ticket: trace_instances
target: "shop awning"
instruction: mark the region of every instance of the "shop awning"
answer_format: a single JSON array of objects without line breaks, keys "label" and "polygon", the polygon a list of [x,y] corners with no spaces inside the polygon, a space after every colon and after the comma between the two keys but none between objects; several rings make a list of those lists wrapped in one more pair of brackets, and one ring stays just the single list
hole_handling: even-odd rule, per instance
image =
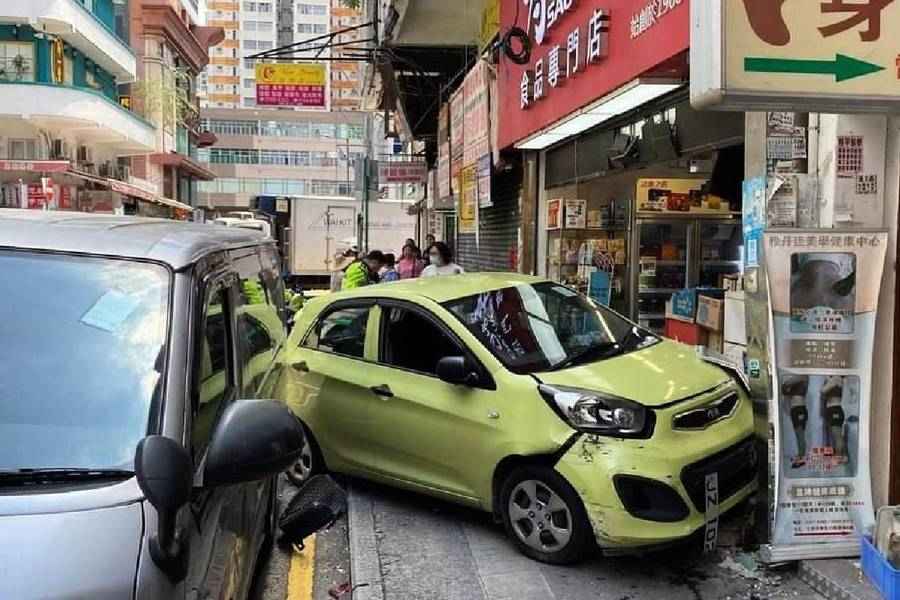
[{"label": "shop awning", "polygon": [[216,179],[216,174],[198,162],[187,156],[177,153],[157,153],[150,155],[150,162],[153,164],[173,167],[185,171],[198,179],[205,181],[212,181]]},{"label": "shop awning", "polygon": [[134,185],[116,180],[108,179],[108,185],[112,191],[125,195],[130,196],[146,201],[186,211],[192,212],[193,208],[186,204],[160,196],[149,191]]}]

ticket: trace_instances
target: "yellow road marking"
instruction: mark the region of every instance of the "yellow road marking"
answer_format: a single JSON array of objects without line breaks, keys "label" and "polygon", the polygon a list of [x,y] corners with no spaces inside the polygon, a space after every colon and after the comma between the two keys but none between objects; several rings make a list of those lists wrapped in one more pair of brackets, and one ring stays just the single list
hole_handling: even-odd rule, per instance
[{"label": "yellow road marking", "polygon": [[286,600],[312,600],[313,588],[313,580],[315,557],[315,548],[316,536],[312,534],[305,542],[305,548],[303,552],[293,551],[290,566]]}]

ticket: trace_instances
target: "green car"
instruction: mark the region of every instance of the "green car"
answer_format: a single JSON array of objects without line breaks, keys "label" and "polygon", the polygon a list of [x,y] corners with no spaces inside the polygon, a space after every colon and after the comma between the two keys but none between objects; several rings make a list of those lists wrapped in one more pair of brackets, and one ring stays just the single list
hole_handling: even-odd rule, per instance
[{"label": "green car", "polygon": [[279,398],[285,398],[308,431],[310,444],[291,473],[296,483],[323,469],[386,483],[492,512],[524,554],[546,563],[573,563],[593,547],[625,549],[663,544],[689,536],[748,497],[755,489],[756,465],[751,404],[739,382],[721,368],[703,361],[691,348],[659,338],[563,285],[531,277],[506,274],[474,274],[377,285],[318,298],[308,302],[287,343]]}]

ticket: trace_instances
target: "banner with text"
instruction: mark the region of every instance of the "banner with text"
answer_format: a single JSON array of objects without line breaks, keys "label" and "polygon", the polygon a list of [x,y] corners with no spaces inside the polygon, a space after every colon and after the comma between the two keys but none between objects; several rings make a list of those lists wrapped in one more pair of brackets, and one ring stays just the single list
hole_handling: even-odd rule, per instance
[{"label": "banner with text", "polygon": [[832,230],[770,230],[763,235],[774,332],[772,355],[774,392],[770,412],[774,421],[776,457],[776,500],[771,552],[790,552],[802,559],[836,555],[835,550],[858,552],[858,538],[873,522],[869,451],[872,384],[872,367],[877,305],[888,239],[887,232]]},{"label": "banner with text", "polygon": [[256,88],[257,92],[256,103],[260,106],[295,106],[313,108],[326,108],[326,68],[324,64],[279,64],[263,63],[256,65]]}]

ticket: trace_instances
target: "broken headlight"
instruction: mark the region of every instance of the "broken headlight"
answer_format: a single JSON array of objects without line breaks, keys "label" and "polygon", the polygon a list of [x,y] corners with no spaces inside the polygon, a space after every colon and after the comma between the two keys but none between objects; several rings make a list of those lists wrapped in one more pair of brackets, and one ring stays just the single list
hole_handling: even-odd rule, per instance
[{"label": "broken headlight", "polygon": [[649,438],[652,432],[654,419],[653,412],[634,402],[606,394],[581,389],[558,386],[541,385],[539,389],[542,395],[556,412],[575,429],[583,432],[615,437],[638,438]]}]

